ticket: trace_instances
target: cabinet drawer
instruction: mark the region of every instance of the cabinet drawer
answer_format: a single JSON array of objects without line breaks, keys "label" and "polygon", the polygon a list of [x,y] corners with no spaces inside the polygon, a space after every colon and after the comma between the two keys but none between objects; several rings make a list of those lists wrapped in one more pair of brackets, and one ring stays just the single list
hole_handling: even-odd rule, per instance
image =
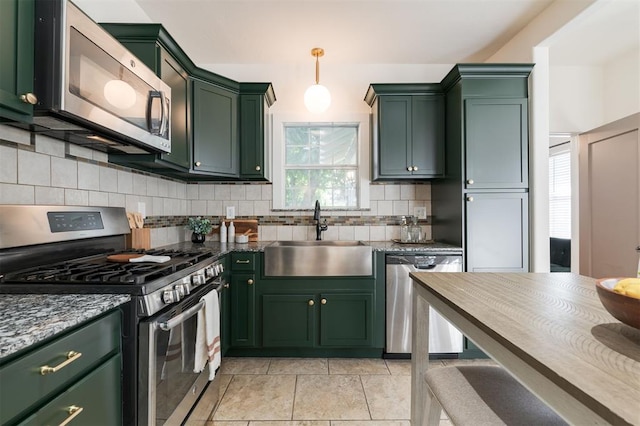
[{"label": "cabinet drawer", "polygon": [[231,267],[232,271],[254,271],[256,267],[255,253],[231,253]]},{"label": "cabinet drawer", "polygon": [[[33,410],[43,398],[50,398],[92,370],[111,354],[119,352],[120,344],[120,312],[116,310],[104,317],[65,334],[27,353],[14,361],[0,367],[0,425],[17,416]],[[67,359],[67,354],[71,351],[77,352],[81,355],[55,372],[41,375],[41,366],[57,367]]]},{"label": "cabinet drawer", "polygon": [[120,373],[121,356],[118,355],[111,358],[77,383],[19,424],[26,425],[60,424],[74,415],[70,412],[70,407],[75,407],[79,409],[70,424],[99,426],[100,425],[110,426],[122,424]]}]

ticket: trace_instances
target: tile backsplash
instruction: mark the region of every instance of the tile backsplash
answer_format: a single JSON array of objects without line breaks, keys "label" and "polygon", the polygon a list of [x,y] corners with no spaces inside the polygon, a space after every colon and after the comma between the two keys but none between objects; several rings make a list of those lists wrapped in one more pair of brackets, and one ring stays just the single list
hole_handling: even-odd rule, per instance
[{"label": "tile backsplash", "polygon": [[[272,185],[267,183],[186,183],[107,163],[107,154],[44,136],[0,124],[0,204],[41,204],[125,207],[129,211],[143,211],[146,217],[145,227],[151,227],[151,242],[154,247],[188,240],[190,233],[183,227],[188,216],[209,216],[216,225],[224,215],[228,206],[234,206],[237,218],[254,218],[259,220],[259,235],[261,240],[304,240],[316,238],[311,209],[302,211],[272,210]],[[360,240],[381,241],[399,238],[400,216],[414,214],[415,207],[425,207],[429,218],[431,211],[431,188],[429,183],[414,184],[370,184],[370,208],[365,210],[323,210],[322,217],[327,219],[329,227],[322,237],[329,240]],[[430,220],[422,220],[427,239],[431,237]]]}]

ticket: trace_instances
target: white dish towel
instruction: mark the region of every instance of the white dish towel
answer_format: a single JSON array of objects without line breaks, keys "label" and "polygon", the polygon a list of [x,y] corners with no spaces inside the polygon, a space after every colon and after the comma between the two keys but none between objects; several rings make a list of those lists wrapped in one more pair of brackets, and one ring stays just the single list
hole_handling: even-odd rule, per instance
[{"label": "white dish towel", "polygon": [[195,361],[194,372],[198,373],[202,371],[207,363],[209,367],[209,381],[214,379],[216,369],[220,366],[221,362],[220,327],[220,313],[217,290],[213,290],[200,299],[206,304],[203,309],[198,312],[196,336]]}]

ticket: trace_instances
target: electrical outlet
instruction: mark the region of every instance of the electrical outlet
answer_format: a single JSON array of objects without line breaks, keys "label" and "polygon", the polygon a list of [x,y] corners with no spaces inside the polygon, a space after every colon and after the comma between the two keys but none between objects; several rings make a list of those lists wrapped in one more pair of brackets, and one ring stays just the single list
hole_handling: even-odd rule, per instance
[{"label": "electrical outlet", "polygon": [[227,206],[226,209],[226,218],[229,219],[235,219],[235,206]]},{"label": "electrical outlet", "polygon": [[427,219],[426,208],[425,206],[416,206],[418,207],[414,207],[414,215],[419,219]]}]

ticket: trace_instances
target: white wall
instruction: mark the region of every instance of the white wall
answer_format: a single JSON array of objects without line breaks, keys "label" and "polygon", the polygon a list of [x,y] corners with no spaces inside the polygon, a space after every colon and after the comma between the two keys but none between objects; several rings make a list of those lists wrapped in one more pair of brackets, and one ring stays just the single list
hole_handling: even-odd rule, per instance
[{"label": "white wall", "polygon": [[555,133],[577,133],[593,128],[593,124],[601,121],[604,113],[603,90],[603,71],[600,67],[586,66],[555,66],[550,66],[550,132]]},{"label": "white wall", "polygon": [[589,129],[626,117],[635,113],[640,112],[640,50],[635,50],[622,55],[605,65],[603,79],[603,98],[605,107],[604,112],[603,121],[594,126],[590,127]]}]

